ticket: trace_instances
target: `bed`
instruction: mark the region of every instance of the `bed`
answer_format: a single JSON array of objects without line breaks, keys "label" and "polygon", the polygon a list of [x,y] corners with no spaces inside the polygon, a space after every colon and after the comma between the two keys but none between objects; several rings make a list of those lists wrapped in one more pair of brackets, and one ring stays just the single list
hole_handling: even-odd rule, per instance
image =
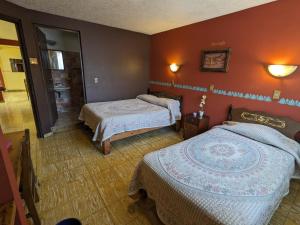
[{"label": "bed", "polygon": [[98,142],[104,154],[110,154],[111,142],[135,135],[147,132],[167,126],[176,125],[176,130],[180,129],[181,112],[182,102],[182,97],[169,95],[161,92],[150,92],[149,94],[139,95],[136,99],[132,99],[116,101],[90,103],[86,104],[82,107],[79,118],[86,125],[91,128],[94,133],[93,140],[94,142]]},{"label": "bed", "polygon": [[[300,129],[300,123],[295,122],[290,126],[285,118],[277,118],[266,114],[262,115],[257,112],[246,111],[242,109],[237,115],[239,122],[230,122],[216,126],[207,132],[185,141],[158,151],[147,154],[137,167],[129,187],[129,196],[136,197],[144,190],[149,198],[155,200],[157,213],[163,223],[167,225],[210,225],[214,224],[233,225],[264,225],[268,223],[273,213],[289,190],[289,181],[300,165],[300,144],[291,138],[300,137],[296,134]],[[289,135],[293,133],[292,137],[286,137],[285,132]],[[275,129],[281,129],[282,133]],[[298,130],[294,134],[292,130]],[[231,110],[232,114],[237,111]]]}]

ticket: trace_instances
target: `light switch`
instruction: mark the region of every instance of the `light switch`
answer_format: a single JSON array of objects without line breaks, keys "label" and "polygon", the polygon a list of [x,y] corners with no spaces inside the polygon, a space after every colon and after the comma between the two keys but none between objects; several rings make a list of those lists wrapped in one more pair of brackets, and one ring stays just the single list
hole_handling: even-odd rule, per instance
[{"label": "light switch", "polygon": [[99,78],[98,77],[94,77],[94,82],[96,85],[99,81]]},{"label": "light switch", "polygon": [[37,58],[29,58],[30,64],[33,65],[37,65],[38,63],[38,62]]},{"label": "light switch", "polygon": [[273,97],[274,100],[279,100],[280,99],[281,91],[279,90],[274,90]]},{"label": "light switch", "polygon": [[214,85],[210,85],[209,88],[210,91],[213,91],[214,89]]}]

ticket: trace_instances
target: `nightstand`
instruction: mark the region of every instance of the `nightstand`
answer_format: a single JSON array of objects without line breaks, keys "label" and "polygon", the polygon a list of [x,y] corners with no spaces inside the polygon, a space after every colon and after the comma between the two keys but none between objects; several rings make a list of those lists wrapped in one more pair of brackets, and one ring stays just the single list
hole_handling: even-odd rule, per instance
[{"label": "nightstand", "polygon": [[188,114],[184,116],[183,135],[183,136],[185,140],[190,138],[207,131],[209,128],[209,117],[205,115],[204,115],[202,119],[201,119],[197,116],[198,117],[194,117],[193,114]]}]

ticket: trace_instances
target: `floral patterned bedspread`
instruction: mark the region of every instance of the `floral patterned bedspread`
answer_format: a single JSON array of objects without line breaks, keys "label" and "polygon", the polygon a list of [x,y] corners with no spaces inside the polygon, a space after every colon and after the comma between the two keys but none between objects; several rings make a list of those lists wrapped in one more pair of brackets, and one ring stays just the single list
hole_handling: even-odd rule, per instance
[{"label": "floral patterned bedspread", "polygon": [[284,136],[274,129],[261,125],[240,123],[234,126],[230,125],[217,126],[205,133],[188,140],[153,153],[147,154],[138,166],[132,179],[129,190],[129,195],[134,195],[141,189],[146,190],[150,198],[155,199],[158,215],[166,225],[208,225],[215,224],[238,225],[260,225],[267,224],[280,202],[283,196],[288,193],[289,181],[295,170],[295,162],[299,162],[300,150],[300,145],[294,141]]},{"label": "floral patterned bedspread", "polygon": [[89,103],[83,106],[79,118],[81,120],[94,131],[93,141],[101,141],[102,142],[114,135],[120,133],[127,131],[131,131],[146,128],[162,127],[171,125],[175,123],[175,118],[181,117],[178,115],[173,115],[173,111],[167,108],[144,101],[140,99],[129,99],[125,100],[106,102]]}]

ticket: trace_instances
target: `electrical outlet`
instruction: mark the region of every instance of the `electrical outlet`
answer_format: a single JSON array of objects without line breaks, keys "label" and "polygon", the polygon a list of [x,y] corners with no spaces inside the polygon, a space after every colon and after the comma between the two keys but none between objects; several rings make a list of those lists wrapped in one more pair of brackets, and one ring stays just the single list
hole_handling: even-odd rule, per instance
[{"label": "electrical outlet", "polygon": [[280,99],[281,91],[279,90],[274,90],[273,97],[274,100],[279,100]]}]

